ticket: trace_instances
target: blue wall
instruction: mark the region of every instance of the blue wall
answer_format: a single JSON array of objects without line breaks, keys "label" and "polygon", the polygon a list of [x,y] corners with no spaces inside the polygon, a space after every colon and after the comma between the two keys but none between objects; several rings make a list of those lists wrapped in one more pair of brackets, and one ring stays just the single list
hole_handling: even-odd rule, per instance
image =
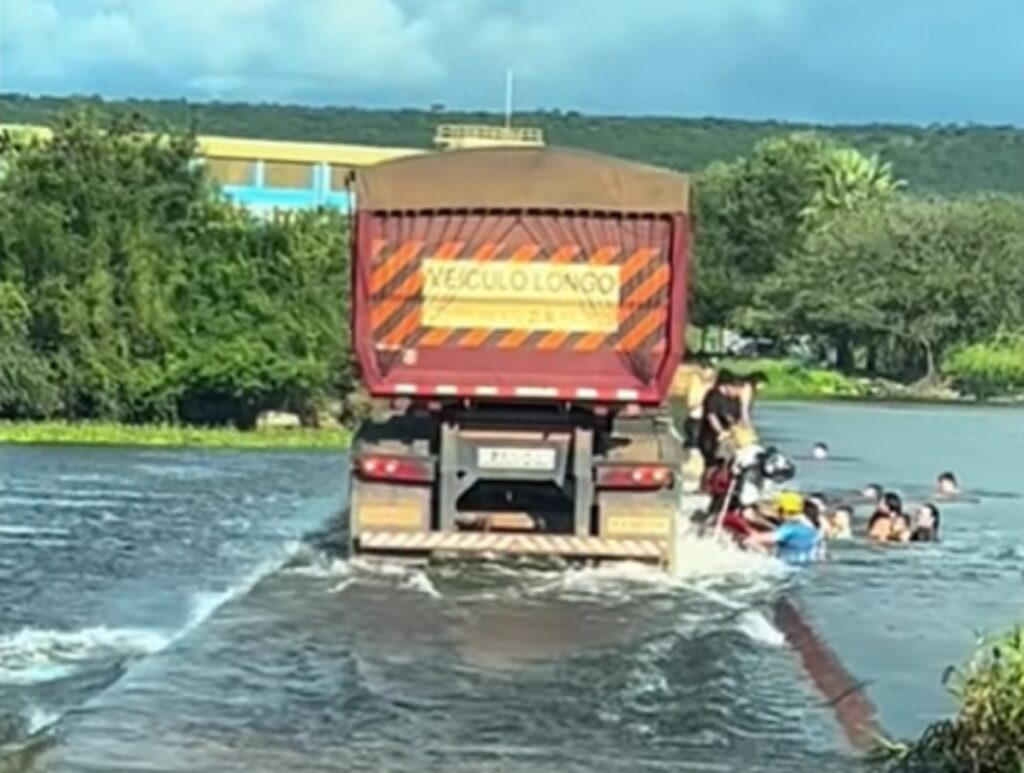
[{"label": "blue wall", "polygon": [[307,189],[291,189],[254,186],[236,186],[226,185],[221,187],[226,196],[239,205],[254,209],[308,209],[323,206],[337,209],[348,214],[352,208],[352,197],[348,192],[334,191],[319,191],[313,188]]},{"label": "blue wall", "polygon": [[346,213],[352,211],[353,197],[346,191],[332,190],[330,185],[331,171],[327,164],[314,165],[311,170],[311,185],[305,188],[286,188],[267,186],[264,182],[263,162],[258,161],[253,164],[252,184],[242,185],[225,184],[220,187],[226,196],[239,205],[256,210],[291,209],[307,209],[319,207],[333,208]]}]

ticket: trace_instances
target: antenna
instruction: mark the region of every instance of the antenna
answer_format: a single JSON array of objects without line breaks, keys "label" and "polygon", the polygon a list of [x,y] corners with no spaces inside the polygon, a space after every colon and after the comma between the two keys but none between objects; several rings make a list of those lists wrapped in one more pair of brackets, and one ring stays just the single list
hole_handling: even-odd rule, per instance
[{"label": "antenna", "polygon": [[505,115],[505,127],[511,129],[513,104],[514,74],[513,71],[510,67],[506,74],[506,92]]}]

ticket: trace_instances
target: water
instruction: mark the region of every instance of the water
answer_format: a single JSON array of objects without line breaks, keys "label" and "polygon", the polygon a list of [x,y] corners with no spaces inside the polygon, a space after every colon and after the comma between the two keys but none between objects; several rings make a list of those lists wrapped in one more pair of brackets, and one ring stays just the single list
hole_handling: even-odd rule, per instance
[{"label": "water", "polygon": [[763,431],[799,457],[819,438],[830,442],[834,459],[800,464],[801,480],[808,489],[853,490],[874,479],[922,499],[941,469],[957,471],[972,501],[944,506],[944,541],[936,546],[873,548],[858,544],[839,546],[829,563],[795,574],[772,561],[691,541],[678,577],[665,578],[631,565],[556,573],[523,566],[405,568],[345,560],[331,546],[333,520],[343,504],[343,456],[319,454],[0,448],[0,770],[85,771],[465,771],[860,770],[855,753],[775,620],[780,599],[788,601],[864,687],[887,731],[910,735],[951,708],[939,682],[943,669],[966,655],[978,630],[1002,629],[1020,616],[1024,585],[1024,487],[1013,469],[1024,430],[1024,413],[1008,410],[825,406],[764,406]]}]

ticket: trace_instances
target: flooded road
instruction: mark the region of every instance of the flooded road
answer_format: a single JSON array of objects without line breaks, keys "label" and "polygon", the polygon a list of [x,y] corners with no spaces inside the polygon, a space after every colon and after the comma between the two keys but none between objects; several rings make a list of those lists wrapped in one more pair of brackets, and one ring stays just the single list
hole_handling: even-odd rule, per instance
[{"label": "flooded road", "polygon": [[195,452],[52,448],[0,448],[0,769],[110,773],[117,771],[600,771],[859,770],[841,730],[774,622],[773,605],[786,597],[864,686],[888,731],[907,735],[950,709],[939,682],[943,668],[967,654],[976,630],[1005,627],[1019,617],[1024,599],[1024,487],[1014,467],[1024,433],[1024,412],[1004,410],[779,405],[762,409],[764,432],[799,458],[817,439],[830,442],[834,460],[799,464],[804,488],[843,491],[877,480],[920,500],[943,468],[956,469],[973,500],[944,506],[944,542],[936,546],[883,549],[854,544],[837,547],[829,563],[795,574],[768,560],[691,542],[678,576],[666,579],[629,566],[555,573],[527,567],[382,568],[347,560],[335,550],[334,520],[343,503],[344,457],[330,454]]}]

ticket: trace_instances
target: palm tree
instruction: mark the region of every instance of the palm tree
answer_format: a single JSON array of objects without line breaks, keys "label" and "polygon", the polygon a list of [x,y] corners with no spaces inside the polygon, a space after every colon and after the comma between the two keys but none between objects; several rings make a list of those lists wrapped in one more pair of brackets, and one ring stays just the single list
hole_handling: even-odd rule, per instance
[{"label": "palm tree", "polygon": [[865,203],[885,199],[905,187],[905,181],[895,178],[891,165],[881,161],[877,155],[867,156],[852,148],[833,148],[823,157],[818,172],[821,178],[820,186],[802,213],[806,220],[815,224],[835,212],[849,211]]}]

